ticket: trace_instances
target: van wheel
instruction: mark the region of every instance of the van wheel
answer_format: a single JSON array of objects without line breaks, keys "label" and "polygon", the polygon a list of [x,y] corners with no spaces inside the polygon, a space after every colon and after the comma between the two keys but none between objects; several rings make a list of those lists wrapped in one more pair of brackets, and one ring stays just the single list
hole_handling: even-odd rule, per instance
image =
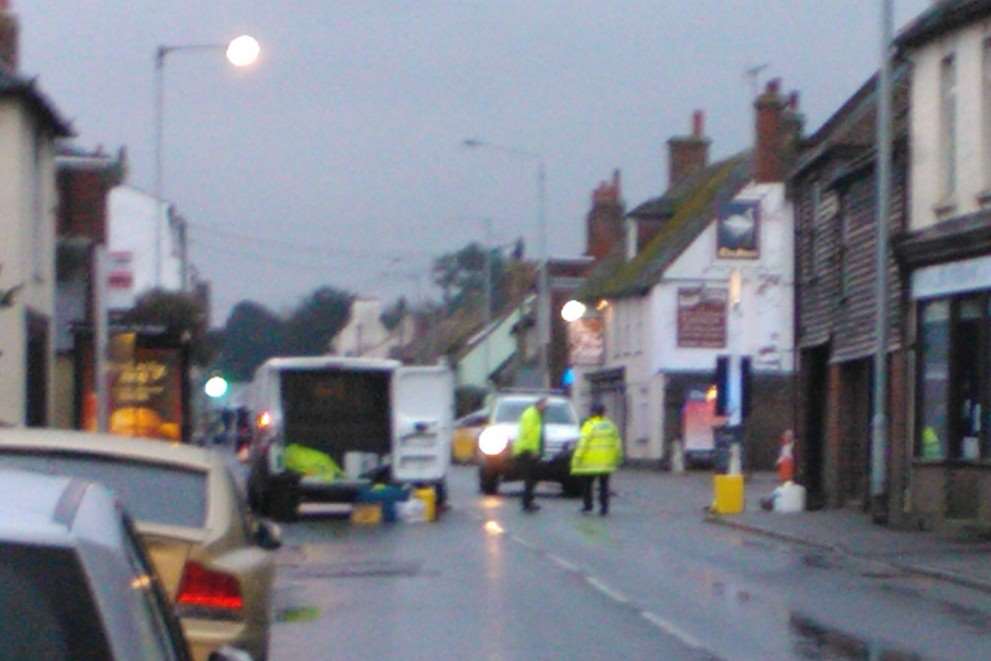
[{"label": "van wheel", "polygon": [[498,473],[492,473],[483,469],[479,469],[479,488],[481,492],[486,495],[496,495],[498,492],[500,479]]},{"label": "van wheel", "polygon": [[264,513],[273,519],[280,522],[291,522],[296,520],[299,503],[299,496],[287,485],[275,486],[269,489],[264,500],[262,509]]}]

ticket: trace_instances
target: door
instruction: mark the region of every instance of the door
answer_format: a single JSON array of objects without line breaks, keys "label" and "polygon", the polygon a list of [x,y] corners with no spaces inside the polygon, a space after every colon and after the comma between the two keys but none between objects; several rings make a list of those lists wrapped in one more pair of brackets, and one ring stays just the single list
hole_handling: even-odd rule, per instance
[{"label": "door", "polygon": [[44,317],[29,312],[27,317],[26,378],[26,400],[25,425],[31,427],[46,427],[48,422],[48,366],[49,326],[47,321]]},{"label": "door", "polygon": [[405,482],[429,482],[442,480],[446,474],[450,460],[451,437],[453,429],[454,383],[452,372],[445,367],[401,367],[394,372],[392,383],[392,470],[394,480]]}]

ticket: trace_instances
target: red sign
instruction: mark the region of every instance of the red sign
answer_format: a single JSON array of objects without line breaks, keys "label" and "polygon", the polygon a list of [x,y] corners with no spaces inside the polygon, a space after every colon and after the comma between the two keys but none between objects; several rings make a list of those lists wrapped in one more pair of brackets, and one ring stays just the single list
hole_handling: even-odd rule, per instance
[{"label": "red sign", "polygon": [[688,348],[722,348],[726,346],[728,289],[700,288],[678,289],[677,334],[677,347]]}]

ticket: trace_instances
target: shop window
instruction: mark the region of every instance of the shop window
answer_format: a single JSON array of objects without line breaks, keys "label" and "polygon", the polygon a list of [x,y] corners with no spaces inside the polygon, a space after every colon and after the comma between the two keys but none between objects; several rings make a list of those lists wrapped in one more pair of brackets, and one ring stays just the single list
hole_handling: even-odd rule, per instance
[{"label": "shop window", "polygon": [[951,55],[944,58],[941,64],[940,86],[941,106],[940,126],[941,134],[941,149],[940,158],[942,167],[943,183],[943,194],[948,197],[956,191],[957,113],[957,71],[955,58]]},{"label": "shop window", "polygon": [[950,456],[955,459],[975,461],[980,459],[981,413],[985,379],[981,364],[982,307],[980,298],[970,298],[957,301],[957,308],[951,341],[951,357],[952,390],[950,402],[953,406],[954,416],[950,431]]},{"label": "shop window", "polygon": [[920,377],[920,415],[918,453],[921,458],[938,460],[946,457],[949,428],[947,416],[949,393],[950,306],[948,299],[927,303],[922,308],[919,340],[921,344]]}]

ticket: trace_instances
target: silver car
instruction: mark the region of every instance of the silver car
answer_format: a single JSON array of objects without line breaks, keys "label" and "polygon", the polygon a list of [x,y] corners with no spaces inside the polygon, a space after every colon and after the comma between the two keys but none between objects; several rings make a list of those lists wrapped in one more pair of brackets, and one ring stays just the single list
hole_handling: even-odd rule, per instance
[{"label": "silver car", "polygon": [[169,604],[122,508],[105,487],[76,479],[0,469],[0,658],[61,660],[110,659],[188,660],[186,642]]}]

